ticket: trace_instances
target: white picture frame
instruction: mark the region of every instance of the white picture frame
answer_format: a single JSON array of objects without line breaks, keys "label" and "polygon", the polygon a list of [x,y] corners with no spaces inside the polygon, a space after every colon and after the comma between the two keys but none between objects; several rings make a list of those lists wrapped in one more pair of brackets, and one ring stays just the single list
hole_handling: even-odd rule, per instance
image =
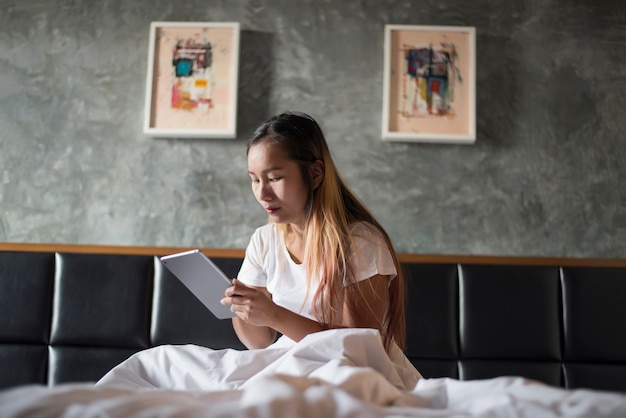
[{"label": "white picture frame", "polygon": [[421,142],[472,144],[476,139],[476,34],[475,27],[410,25],[385,25],[384,42],[382,141]]},{"label": "white picture frame", "polygon": [[239,60],[240,26],[238,22],[151,22],[150,27],[143,130],[144,134],[154,137],[193,138],[236,138],[238,74]]}]

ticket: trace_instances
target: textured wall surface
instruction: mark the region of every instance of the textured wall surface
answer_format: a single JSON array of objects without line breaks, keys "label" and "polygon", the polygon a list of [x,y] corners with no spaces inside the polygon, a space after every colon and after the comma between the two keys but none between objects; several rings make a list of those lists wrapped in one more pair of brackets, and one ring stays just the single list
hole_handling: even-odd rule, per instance
[{"label": "textured wall surface", "polygon": [[[253,230],[267,219],[251,194],[246,171],[245,140],[255,126],[271,115],[288,109],[308,112],[320,121],[342,173],[389,232],[399,252],[610,257],[626,257],[626,96],[626,3],[621,0],[515,0],[361,1],[281,0],[183,1],[112,0],[104,2],[81,0],[0,0],[0,241],[244,248]],[[476,26],[477,36],[477,141],[473,146],[382,142],[380,138],[382,98],[384,24],[410,24]],[[142,134],[149,26],[151,21],[237,21],[242,24],[237,139],[153,139]]]}]

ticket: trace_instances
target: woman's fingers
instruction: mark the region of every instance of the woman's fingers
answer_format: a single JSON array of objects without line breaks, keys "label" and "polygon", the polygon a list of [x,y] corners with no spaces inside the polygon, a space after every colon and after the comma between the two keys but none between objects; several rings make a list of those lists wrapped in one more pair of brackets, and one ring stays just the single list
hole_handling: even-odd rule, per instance
[{"label": "woman's fingers", "polygon": [[224,305],[230,305],[230,310],[236,313],[239,318],[254,325],[265,325],[267,314],[273,308],[271,299],[264,289],[259,289],[247,286],[235,279],[233,279],[233,286],[229,287],[225,292],[225,296],[219,302]]},{"label": "woman's fingers", "polygon": [[235,279],[233,279],[232,284],[233,282],[233,285],[227,288],[225,292],[225,296],[229,297],[235,295],[243,295],[248,294],[251,289],[252,291],[256,290],[244,285],[240,282]]},{"label": "woman's fingers", "polygon": [[241,284],[236,284],[228,288],[225,292],[225,297],[219,301],[223,304],[234,304],[241,305],[250,303],[255,297],[258,292],[257,290],[246,286]]},{"label": "woman's fingers", "polygon": [[251,301],[251,299],[247,297],[239,295],[235,295],[230,298],[230,303],[234,305],[242,305],[249,304]]},{"label": "woman's fingers", "polygon": [[225,294],[229,296],[232,295],[244,295],[256,292],[256,289],[247,286],[235,279],[233,279],[232,283],[234,284],[226,290]]}]

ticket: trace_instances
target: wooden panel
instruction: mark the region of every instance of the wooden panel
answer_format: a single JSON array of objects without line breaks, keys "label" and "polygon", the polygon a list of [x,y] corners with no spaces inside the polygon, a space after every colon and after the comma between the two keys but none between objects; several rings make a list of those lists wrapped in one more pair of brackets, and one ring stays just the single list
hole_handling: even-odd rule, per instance
[{"label": "wooden panel", "polygon": [[[580,258],[506,256],[461,255],[412,254],[401,253],[397,255],[401,263],[477,264],[514,265],[553,266],[574,267],[626,267],[626,259]],[[49,252],[64,252],[102,254],[155,255],[165,255],[192,249],[192,247],[125,246],[88,245],[74,244],[39,243],[0,243],[0,251]],[[200,248],[208,257],[243,258],[245,253],[245,249],[209,248]]]},{"label": "wooden panel", "polygon": [[470,255],[445,255],[423,254],[399,254],[398,257],[401,263],[436,263],[479,264],[512,265],[547,266],[578,267],[626,267],[626,259],[581,258],[537,257],[511,256],[492,256]]},{"label": "wooden panel", "polygon": [[[153,255],[160,256],[184,251],[193,249],[196,247],[167,247],[145,246],[116,246],[94,245],[68,244],[42,243],[43,244],[31,243],[0,243],[0,251],[46,252],[86,253],[91,254],[108,254],[131,255]],[[243,258],[245,253],[244,249],[232,249],[200,248],[208,257],[237,258]]]}]

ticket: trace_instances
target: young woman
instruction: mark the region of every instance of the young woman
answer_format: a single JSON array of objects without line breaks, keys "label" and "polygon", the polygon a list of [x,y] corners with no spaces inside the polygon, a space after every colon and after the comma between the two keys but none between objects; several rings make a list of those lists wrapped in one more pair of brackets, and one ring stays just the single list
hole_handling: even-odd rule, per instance
[{"label": "young woman", "polygon": [[[269,223],[257,229],[250,240],[240,272],[220,302],[237,314],[232,323],[237,335],[250,350],[213,350],[195,345],[167,345],[150,348],[135,354],[114,368],[95,384],[101,386],[187,390],[214,390],[239,389],[264,376],[283,373],[305,376],[326,360],[330,364],[372,368],[397,388],[411,389],[421,377],[401,350],[405,339],[405,325],[402,274],[390,240],[384,230],[348,188],[333,163],[324,135],[315,120],[303,113],[284,113],[270,119],[258,128],[247,146],[248,170],[255,197],[269,215]],[[344,361],[339,360],[349,352],[354,354]]]},{"label": "young woman", "polygon": [[380,331],[387,349],[393,344],[403,348],[405,339],[404,284],[401,270],[389,237],[367,209],[350,190],[334,165],[326,140],[317,122],[308,115],[300,113],[285,113],[269,119],[258,128],[249,142],[247,150],[248,170],[254,195],[269,216],[269,223],[256,230],[250,241],[240,273],[223,300],[237,315],[233,322],[237,335],[248,348],[264,348],[273,343],[278,332],[295,343],[310,333],[331,328],[373,328]]}]

